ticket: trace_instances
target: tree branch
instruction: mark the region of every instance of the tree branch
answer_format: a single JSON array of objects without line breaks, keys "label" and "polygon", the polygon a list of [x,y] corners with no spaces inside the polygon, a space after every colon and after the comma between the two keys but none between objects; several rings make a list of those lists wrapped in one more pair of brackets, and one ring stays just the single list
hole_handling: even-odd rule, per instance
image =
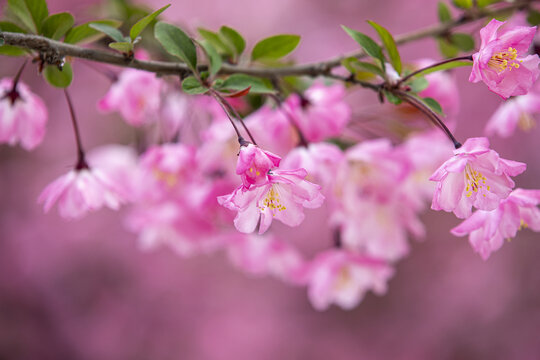
[{"label": "tree branch", "polygon": [[[181,74],[192,73],[184,63],[159,61],[130,59],[119,53],[108,51],[86,48],[49,39],[41,36],[7,32],[0,32],[0,38],[8,45],[16,46],[44,53],[80,58],[98,62],[148,71],[163,75],[172,74]],[[241,67],[224,63],[219,73],[226,74],[240,73],[260,77],[289,76],[310,76],[329,75],[332,69],[341,65],[341,61],[348,57],[362,58],[366,56],[365,52],[361,50],[333,58],[326,61],[274,68]],[[444,35],[454,28],[489,16],[495,16],[511,10],[528,8],[534,0],[527,0],[513,3],[498,9],[488,9],[467,13],[455,21],[430,26],[419,30],[395,37],[396,43],[400,45],[428,37]],[[200,68],[205,69],[206,65]]]}]

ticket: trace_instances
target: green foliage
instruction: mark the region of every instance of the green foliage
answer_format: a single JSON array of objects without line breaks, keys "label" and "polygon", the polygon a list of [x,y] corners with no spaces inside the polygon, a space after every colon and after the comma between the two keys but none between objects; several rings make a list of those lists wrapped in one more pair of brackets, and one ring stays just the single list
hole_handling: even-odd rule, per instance
[{"label": "green foliage", "polygon": [[471,61],[455,61],[440,65],[439,65],[435,67],[427,69],[423,71],[418,74],[423,76],[434,72],[448,70],[454,68],[468,66],[472,66],[473,62]]},{"label": "green foliage", "polygon": [[461,9],[468,9],[472,7],[473,3],[473,1],[471,0],[452,0],[452,1],[454,5],[455,6]]},{"label": "green foliage", "polygon": [[169,4],[165,6],[148,15],[144,17],[138,21],[131,27],[130,32],[130,37],[132,42],[137,38],[144,29],[164,11],[169,7],[170,7],[170,4]]},{"label": "green foliage", "polygon": [[343,30],[360,45],[365,52],[370,56],[375,59],[379,61],[383,70],[385,69],[385,59],[382,50],[378,44],[372,39],[368,36],[355,30],[349,28],[343,25],[342,26]]},{"label": "green foliage", "polygon": [[200,43],[204,50],[207,56],[209,61],[209,65],[210,75],[212,76],[218,73],[222,65],[222,61],[221,57],[216,50],[211,44],[211,43],[205,40],[204,40],[200,42]]},{"label": "green foliage", "polygon": [[540,12],[539,12],[535,10],[531,9],[528,14],[527,19],[528,23],[533,26],[536,26],[540,24]]},{"label": "green foliage", "polygon": [[342,65],[349,71],[354,74],[361,72],[365,72],[377,75],[384,77],[384,73],[380,67],[374,64],[366,62],[359,61],[356,57],[350,57],[342,60]]},{"label": "green foliage", "polygon": [[176,56],[182,60],[194,71],[196,71],[197,61],[197,55],[195,46],[192,40],[180,29],[175,26],[162,22],[158,22],[154,28],[154,33],[155,37],[169,54]]},{"label": "green foliage", "polygon": [[12,32],[17,33],[26,33],[26,31],[20,27],[18,25],[11,22],[5,21],[0,21],[0,31]]},{"label": "green foliage", "polygon": [[253,61],[260,60],[276,60],[281,58],[292,52],[298,45],[300,41],[300,36],[296,35],[283,34],[266,38],[258,42],[254,47],[251,54],[251,58]]},{"label": "green foliage", "polygon": [[266,94],[275,93],[274,89],[271,86],[261,79],[244,74],[233,74],[226,79],[220,86],[219,90],[240,91],[250,87],[250,93],[257,94]]},{"label": "green foliage", "polygon": [[452,16],[450,10],[447,5],[443,2],[439,2],[438,5],[438,17],[440,22],[442,23],[451,22],[452,20]]},{"label": "green foliage", "polygon": [[50,66],[46,66],[43,72],[43,75],[47,82],[53,86],[60,88],[66,88],[71,84],[73,76],[72,68],[69,63],[65,63],[61,71],[58,67],[49,65]]},{"label": "green foliage", "polygon": [[225,43],[219,34],[207,29],[203,28],[197,28],[200,35],[216,49],[219,53],[228,55],[232,57],[233,53],[232,47]]},{"label": "green foliage", "polygon": [[118,42],[123,42],[126,40],[123,35],[117,28],[110,26],[106,24],[94,23],[90,23],[89,26],[91,28],[101,32],[105,34],[115,41]]},{"label": "green foliage", "polygon": [[209,89],[205,87],[203,87],[199,81],[194,77],[192,76],[188,76],[190,77],[185,78],[182,83],[182,89],[185,93],[193,95],[203,94],[209,91]]},{"label": "green foliage", "polygon": [[454,45],[460,50],[464,52],[468,52],[474,50],[475,46],[475,43],[473,37],[468,34],[462,33],[455,33],[451,35],[451,41],[453,45]]},{"label": "green foliage", "polygon": [[456,57],[459,53],[459,48],[454,45],[444,38],[437,38],[437,39],[439,50],[444,57],[449,58]]},{"label": "green foliage", "polygon": [[219,34],[224,43],[227,43],[233,47],[237,56],[241,55],[245,49],[246,43],[244,39],[237,31],[230,27],[222,26],[220,29]]},{"label": "green foliage", "polygon": [[388,91],[384,91],[384,94],[387,100],[391,103],[395,105],[398,105],[402,103],[402,100],[396,96],[392,93]]},{"label": "green foliage", "polygon": [[429,83],[424,77],[420,76],[419,77],[415,77],[414,80],[411,81],[407,84],[411,87],[411,91],[415,93],[418,93],[422,91],[428,87]]},{"label": "green foliage", "polygon": [[48,9],[45,0],[8,0],[7,5],[7,12],[23,26],[29,32],[37,34],[41,32],[41,27],[43,22],[48,15]]},{"label": "green foliage", "polygon": [[380,25],[372,21],[367,21],[377,32],[386,49],[388,56],[389,54],[390,62],[398,74],[402,74],[402,64],[399,52],[396,45],[395,41],[393,37],[389,31]]},{"label": "green foliage", "polygon": [[42,25],[42,29],[41,33],[46,37],[56,40],[60,40],[68,31],[73,26],[74,22],[73,16],[70,13],[64,12],[51,15],[45,19]]},{"label": "green foliage", "polygon": [[421,101],[426,105],[432,110],[440,115],[444,115],[441,105],[434,99],[429,97],[424,97],[426,98],[421,98]]},{"label": "green foliage", "polygon": [[28,54],[28,50],[14,46],[8,45],[3,45],[1,46],[0,47],[0,55],[11,56],[22,56]]},{"label": "green foliage", "polygon": [[96,20],[79,25],[72,28],[68,31],[63,42],[73,44],[79,44],[86,43],[94,41],[105,35],[103,33],[89,26],[92,24],[101,24],[116,28],[120,26],[120,22],[113,20]]},{"label": "green foliage", "polygon": [[112,42],[107,45],[111,48],[126,54],[131,54],[133,51],[133,44],[130,42]]}]

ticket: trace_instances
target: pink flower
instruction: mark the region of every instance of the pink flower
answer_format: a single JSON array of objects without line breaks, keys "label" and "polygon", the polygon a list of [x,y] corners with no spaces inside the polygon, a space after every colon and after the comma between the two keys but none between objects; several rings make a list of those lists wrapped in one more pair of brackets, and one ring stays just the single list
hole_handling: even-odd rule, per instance
[{"label": "pink flower", "polygon": [[503,159],[493,150],[489,149],[489,141],[485,138],[469,138],[462,147],[454,151],[455,156],[448,160],[437,169],[430,179],[438,183],[432,200],[432,209],[436,210],[453,211],[458,218],[466,218],[470,216],[472,206],[482,210],[493,210],[497,208],[501,200],[507,198],[515,184],[510,178],[523,172],[526,168],[526,164],[519,162]]},{"label": "pink flower", "polygon": [[2,79],[0,82],[0,143],[6,143],[13,145],[18,142],[27,150],[31,150],[41,143],[45,134],[45,129],[48,117],[47,110],[42,100],[36,95],[22,82],[18,82],[16,89],[13,89],[13,79]]},{"label": "pink flower", "polygon": [[343,85],[339,84],[328,86],[323,85],[320,83],[315,83],[304,93],[302,98],[296,94],[289,96],[285,102],[284,107],[288,112],[307,140],[311,142],[317,142],[325,139],[329,137],[340,135],[342,131],[350,119],[351,111],[350,106],[343,101],[346,93]]},{"label": "pink flower", "polygon": [[267,182],[267,175],[269,170],[278,166],[281,159],[280,157],[267,151],[265,151],[250,143],[249,144],[241,146],[236,169],[236,174],[240,175],[244,186],[248,188],[252,185],[258,185]]},{"label": "pink flower", "polygon": [[303,207],[310,208],[316,208],[321,206],[325,198],[320,192],[320,186],[304,180],[308,173],[303,169],[295,170],[273,170],[268,173],[268,179],[265,183],[247,188],[242,185],[228,195],[218,197],[218,202],[229,210],[239,211],[233,222],[238,231],[249,234],[255,230],[260,221],[259,235],[263,233],[268,229],[274,218],[291,227],[300,225],[304,218]]},{"label": "pink flower", "polygon": [[510,99],[501,104],[494,114],[492,116],[486,126],[485,131],[486,135],[490,136],[495,133],[502,137],[508,137],[513,134],[517,126],[526,131],[531,129],[535,125],[535,121],[532,115],[540,113],[540,94],[535,92],[531,92],[527,94]]},{"label": "pink flower", "polygon": [[284,155],[299,144],[299,138],[297,132],[291,125],[291,120],[286,114],[284,108],[278,108],[274,109],[268,106],[263,106],[245,118],[245,122],[252,133],[257,140],[258,145],[274,153]]},{"label": "pink flower", "polygon": [[491,253],[499,249],[503,244],[505,239],[509,239],[515,237],[518,230],[525,228],[529,228],[535,231],[540,231],[540,210],[537,206],[540,202],[540,190],[532,190],[516,189],[504,200],[500,204],[498,208],[492,211],[477,211],[459,225],[450,231],[457,236],[463,236],[469,234],[469,241],[476,252],[486,261]]},{"label": "pink flower", "polygon": [[318,310],[325,310],[333,303],[345,309],[352,309],[362,300],[366,292],[370,290],[379,295],[385,294],[388,280],[393,274],[393,269],[384,261],[336,249],[332,249],[320,253],[308,266],[306,280],[308,284],[308,296],[313,306]]},{"label": "pink flower", "polygon": [[536,27],[502,26],[506,23],[492,19],[490,23],[480,30],[481,44],[479,51],[473,55],[473,68],[468,81],[475,82],[483,81],[491,91],[505,99],[511,96],[522,95],[527,93],[539,76],[540,71],[538,67],[540,59],[537,55],[526,55],[536,31]]},{"label": "pink flower", "polygon": [[185,124],[188,119],[190,108],[190,102],[187,96],[179,91],[172,90],[167,92],[167,93],[163,100],[160,119],[161,131],[163,138],[167,141],[171,141],[179,132],[183,124]]},{"label": "pink flower", "polygon": [[131,69],[126,69],[120,75],[118,81],[113,84],[105,96],[98,102],[98,109],[105,112],[118,111],[127,123],[133,126],[140,126],[154,121],[159,111],[162,85],[162,80],[156,78],[155,74],[149,72]]},{"label": "pink flower", "polygon": [[118,188],[107,174],[99,169],[93,168],[91,169],[85,168],[80,170],[72,170],[59,178],[47,186],[40,195],[38,201],[40,203],[44,203],[44,211],[48,212],[53,205],[57,203],[60,216],[69,219],[75,219],[80,218],[90,211],[94,211],[106,206],[116,211],[125,200]]}]

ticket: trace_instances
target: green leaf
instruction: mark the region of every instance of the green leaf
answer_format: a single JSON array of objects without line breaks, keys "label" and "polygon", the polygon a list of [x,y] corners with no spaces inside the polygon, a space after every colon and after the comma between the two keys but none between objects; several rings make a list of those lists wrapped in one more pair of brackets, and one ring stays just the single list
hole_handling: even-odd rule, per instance
[{"label": "green leaf", "polygon": [[449,58],[456,57],[459,53],[459,48],[452,44],[447,40],[443,38],[437,38],[437,39],[439,50],[444,57]]},{"label": "green leaf", "polygon": [[399,75],[402,73],[402,65],[400,55],[393,37],[389,31],[380,25],[372,21],[367,22],[376,30],[386,49],[390,59],[390,62]]},{"label": "green leaf", "polygon": [[111,26],[104,24],[96,23],[93,23],[89,24],[90,29],[91,28],[101,32],[105,34],[115,41],[118,42],[123,42],[126,40],[125,39],[122,33],[117,29]]},{"label": "green leaf", "polygon": [[197,28],[199,34],[207,41],[220,53],[233,56],[234,52],[232,47],[227,44],[220,36],[220,35],[210,30],[202,28]]},{"label": "green leaf", "polygon": [[349,28],[343,25],[342,26],[343,30],[352,38],[357,42],[368,55],[377,60],[381,63],[381,67],[385,70],[385,59],[383,55],[382,51],[379,45],[372,39],[368,36],[357,31]]},{"label": "green leaf", "polygon": [[387,100],[391,103],[395,105],[398,105],[402,103],[402,100],[396,96],[392,93],[388,91],[384,91],[384,94]]},{"label": "green leaf", "polygon": [[111,48],[126,54],[128,54],[132,53],[133,49],[133,44],[130,42],[112,42],[107,45]]},{"label": "green leaf", "polygon": [[438,2],[438,17],[440,22],[442,23],[451,22],[452,20],[452,16],[450,10],[446,4],[442,2]]},{"label": "green leaf", "polygon": [[19,33],[26,33],[26,31],[17,25],[13,23],[5,21],[0,21],[0,31],[10,32]]},{"label": "green leaf", "polygon": [[222,59],[221,57],[216,50],[211,44],[210,42],[204,40],[200,42],[200,43],[204,50],[207,55],[208,59],[210,63],[209,69],[210,71],[210,75],[212,76],[218,73],[221,67],[222,63]]},{"label": "green leaf", "polygon": [[235,54],[240,55],[244,51],[246,44],[244,39],[237,31],[230,27],[222,26],[220,29],[219,34],[221,38],[224,42],[230,44],[235,50]]},{"label": "green leaf", "polygon": [[253,94],[264,94],[275,93],[272,87],[259,78],[258,78],[243,74],[233,74],[226,79],[221,85],[220,90],[239,91],[243,90],[251,86],[250,93]]},{"label": "green leaf", "polygon": [[454,61],[449,63],[448,63],[436,66],[437,67],[430,68],[423,71],[417,74],[416,76],[421,75],[423,76],[434,72],[448,70],[454,68],[468,66],[472,66],[474,62],[470,61]]},{"label": "green leaf", "polygon": [[45,0],[8,0],[8,5],[7,9],[9,13],[13,14],[27,29],[36,34],[41,33],[41,24],[48,15],[47,5]]},{"label": "green leaf", "polygon": [[200,83],[195,77],[192,76],[186,77],[182,83],[182,89],[185,93],[190,94],[192,95],[203,94],[209,91],[209,89],[205,87],[203,87]]},{"label": "green leaf", "polygon": [[540,24],[540,12],[539,12],[535,10],[531,9],[528,14],[527,19],[528,23],[533,26],[536,26]]},{"label": "green leaf", "polygon": [[70,13],[64,12],[62,13],[54,14],[45,19],[42,26],[42,32],[43,36],[56,40],[58,40],[62,38],[74,24],[74,18]]},{"label": "green leaf", "polygon": [[193,71],[196,71],[197,61],[197,55],[195,46],[192,40],[180,29],[175,26],[162,22],[158,22],[154,28],[154,33],[155,37],[169,54],[176,56],[183,60]]},{"label": "green leaf", "polygon": [[459,49],[464,52],[468,52],[474,50],[475,46],[475,44],[474,39],[470,35],[463,33],[455,33],[451,35],[451,40],[453,45],[454,45]]},{"label": "green leaf", "polygon": [[452,1],[454,5],[455,6],[462,9],[468,9],[472,7],[472,0],[454,0]]},{"label": "green leaf", "polygon": [[421,98],[422,102],[426,104],[430,109],[441,115],[445,115],[444,114],[441,106],[435,99],[428,97],[424,98]]},{"label": "green leaf", "polygon": [[366,72],[378,75],[384,78],[384,73],[380,67],[374,64],[366,62],[362,62],[354,57],[350,57],[343,60],[342,63],[343,66],[352,73],[360,72]]},{"label": "green leaf", "polygon": [[132,43],[143,30],[158,16],[169,7],[170,7],[170,4],[169,4],[165,6],[148,15],[144,17],[138,21],[131,27],[130,32],[130,36]]},{"label": "green leaf", "polygon": [[60,88],[64,88],[68,87],[71,83],[73,77],[72,68],[70,64],[66,62],[64,65],[62,70],[60,70],[55,66],[46,66],[43,72],[43,74],[48,83],[56,87]]},{"label": "green leaf", "polygon": [[260,60],[276,60],[281,58],[292,52],[298,45],[300,41],[300,36],[296,35],[283,34],[266,38],[258,42],[254,47],[251,54],[251,58],[253,61]]},{"label": "green leaf", "polygon": [[90,24],[101,24],[116,28],[120,26],[121,22],[114,20],[96,20],[79,25],[72,28],[68,31],[63,42],[73,44],[82,43],[86,43],[94,41],[105,35],[103,33],[90,27]]},{"label": "green leaf", "polygon": [[495,3],[501,2],[503,0],[477,0],[477,6],[480,8],[482,8]]},{"label": "green leaf", "polygon": [[420,92],[428,87],[429,83],[424,77],[420,76],[421,77],[416,77],[410,82],[407,84],[411,87],[411,91],[415,93],[419,93]]},{"label": "green leaf", "polygon": [[15,46],[7,45],[3,45],[1,46],[0,47],[0,55],[11,56],[20,56],[27,55],[28,53],[27,49],[17,47]]}]

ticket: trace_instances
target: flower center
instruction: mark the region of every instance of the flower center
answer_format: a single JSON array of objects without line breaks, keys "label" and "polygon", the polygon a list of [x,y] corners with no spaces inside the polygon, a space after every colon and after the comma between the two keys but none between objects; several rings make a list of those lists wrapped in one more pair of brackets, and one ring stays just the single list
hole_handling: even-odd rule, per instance
[{"label": "flower center", "polygon": [[347,288],[352,278],[351,272],[348,266],[343,266],[339,271],[334,284],[334,289],[337,291],[343,290]]},{"label": "flower center", "polygon": [[267,208],[274,210],[282,211],[286,210],[286,207],[281,204],[280,199],[279,192],[275,189],[275,185],[273,185],[268,192],[266,196],[263,201],[262,206],[259,207],[261,211],[263,211]]},{"label": "flower center", "polygon": [[177,184],[179,179],[178,178],[177,174],[166,172],[156,168],[154,168],[152,172],[155,178],[159,181],[165,182],[168,187],[173,187]]},{"label": "flower center", "polygon": [[524,131],[528,131],[535,127],[535,122],[533,118],[529,113],[523,112],[519,117],[518,124],[519,128],[523,130]]},{"label": "flower center", "polygon": [[[466,197],[472,197],[473,192],[477,192],[483,188],[486,188],[487,191],[490,191],[490,186],[486,186],[486,178],[481,172],[474,170],[468,163],[465,168],[466,190],[465,188],[466,193]],[[483,194],[484,198],[487,195]]]},{"label": "flower center", "polygon": [[510,72],[514,68],[519,68],[520,64],[518,63],[522,61],[517,61],[517,50],[511,47],[510,46],[507,50],[501,51],[494,54],[488,62],[488,66],[494,70],[499,73],[505,71],[508,67]]}]

